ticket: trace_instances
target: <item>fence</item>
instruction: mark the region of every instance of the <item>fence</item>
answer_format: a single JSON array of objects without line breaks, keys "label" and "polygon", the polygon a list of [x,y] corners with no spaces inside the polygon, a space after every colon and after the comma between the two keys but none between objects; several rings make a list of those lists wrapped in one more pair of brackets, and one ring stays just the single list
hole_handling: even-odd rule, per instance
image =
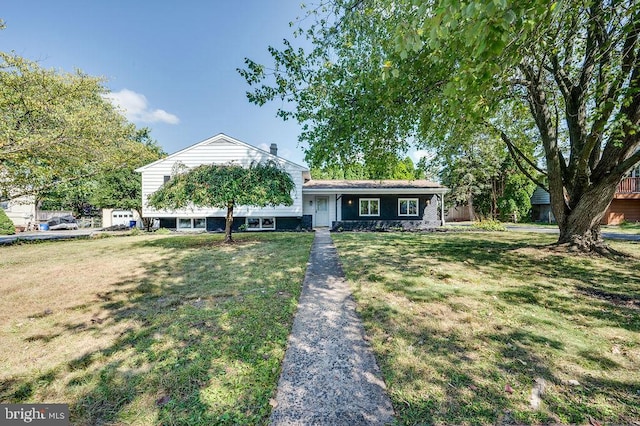
[{"label": "fence", "polygon": [[621,193],[640,193],[640,177],[627,177],[622,179],[617,188],[616,192]]}]

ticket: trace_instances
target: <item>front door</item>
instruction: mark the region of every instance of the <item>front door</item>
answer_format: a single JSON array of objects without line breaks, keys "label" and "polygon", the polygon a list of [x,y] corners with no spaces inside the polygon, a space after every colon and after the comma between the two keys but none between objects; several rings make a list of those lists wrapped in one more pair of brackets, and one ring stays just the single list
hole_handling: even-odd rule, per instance
[{"label": "front door", "polygon": [[329,227],[329,201],[328,197],[324,196],[324,197],[317,196],[315,199],[315,227]]}]

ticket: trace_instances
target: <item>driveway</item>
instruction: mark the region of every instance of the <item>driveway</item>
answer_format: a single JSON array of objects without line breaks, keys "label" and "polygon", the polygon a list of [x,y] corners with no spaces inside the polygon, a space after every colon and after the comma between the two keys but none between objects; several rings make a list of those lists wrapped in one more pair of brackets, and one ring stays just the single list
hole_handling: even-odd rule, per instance
[{"label": "driveway", "polygon": [[24,232],[13,235],[0,235],[0,245],[13,243],[19,240],[25,241],[44,240],[55,240],[79,238],[89,237],[97,230],[93,229],[81,229],[79,230],[70,230],[48,231],[40,231]]},{"label": "driveway", "polygon": [[[525,224],[521,225],[513,225],[505,224],[506,228],[510,231],[517,232],[527,232],[551,234],[558,234],[560,230],[556,227],[545,226],[527,225]],[[626,233],[617,232],[604,229],[602,233],[603,238],[617,240],[640,241],[640,234]],[[471,222],[456,222],[454,223],[447,223],[447,226],[456,227],[467,227],[471,226]]]},{"label": "driveway", "polygon": [[[560,229],[553,227],[530,226],[522,225],[524,226],[517,225],[513,226],[509,225],[506,225],[506,228],[511,231],[520,232],[532,232],[539,233],[558,234]],[[620,240],[635,241],[640,241],[640,234],[631,234],[607,231],[608,230],[603,230],[602,233],[603,238],[608,239]]]}]

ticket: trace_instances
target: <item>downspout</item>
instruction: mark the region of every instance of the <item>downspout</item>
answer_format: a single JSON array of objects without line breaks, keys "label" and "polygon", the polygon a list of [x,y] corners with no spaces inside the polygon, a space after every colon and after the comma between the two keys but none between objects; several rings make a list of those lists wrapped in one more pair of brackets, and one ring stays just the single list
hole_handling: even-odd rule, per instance
[{"label": "downspout", "polygon": [[445,222],[444,205],[444,193],[442,193],[440,197],[441,201],[441,222],[442,226],[445,226]]}]

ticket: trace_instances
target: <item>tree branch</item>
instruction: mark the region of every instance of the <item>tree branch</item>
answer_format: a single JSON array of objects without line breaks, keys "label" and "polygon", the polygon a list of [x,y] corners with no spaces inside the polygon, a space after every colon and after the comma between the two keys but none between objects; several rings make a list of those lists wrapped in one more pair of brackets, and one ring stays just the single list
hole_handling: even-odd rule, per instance
[{"label": "tree branch", "polygon": [[545,172],[540,169],[527,157],[522,153],[520,149],[516,147],[504,131],[500,130],[500,134],[501,138],[505,143],[511,156],[516,164],[519,170],[533,182],[548,192],[549,191],[546,185],[545,185],[540,181],[532,176],[526,168],[520,163],[520,158],[524,159],[526,162],[536,170],[546,176],[546,172]]}]

